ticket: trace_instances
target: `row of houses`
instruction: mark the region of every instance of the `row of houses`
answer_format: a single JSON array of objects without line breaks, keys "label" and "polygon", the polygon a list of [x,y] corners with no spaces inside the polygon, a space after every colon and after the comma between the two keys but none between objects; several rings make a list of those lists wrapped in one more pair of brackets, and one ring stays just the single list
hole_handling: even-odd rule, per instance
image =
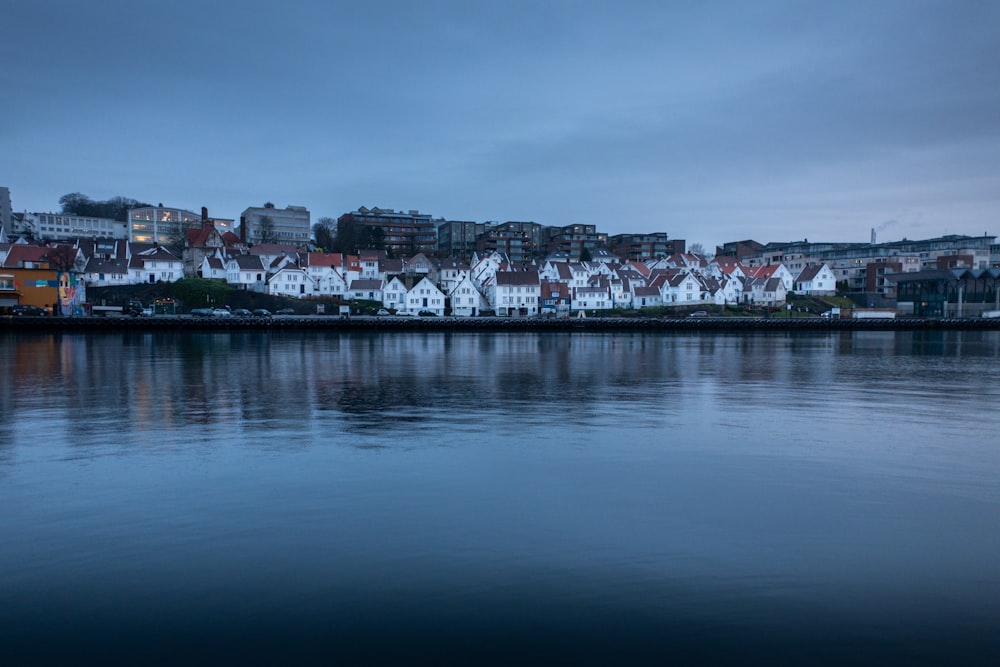
[{"label": "row of houses", "polygon": [[597,311],[681,306],[745,304],[781,307],[789,290],[818,295],[834,294],[835,278],[825,265],[808,267],[794,276],[782,263],[754,268],[726,256],[710,262],[698,254],[682,253],[654,260],[622,262],[611,255],[594,261],[570,261],[569,256],[553,256],[543,262],[514,262],[500,250],[473,256],[471,263],[454,258],[440,260],[420,254],[404,260],[388,258],[383,251],[363,251],[356,255],[316,252],[304,247],[264,244],[249,246],[231,232],[219,232],[211,223],[188,231],[183,248],[116,240],[84,240],[52,246],[21,243],[0,246],[0,263],[7,269],[55,268],[73,277],[71,282],[84,288],[170,282],[193,276],[224,282],[237,289],[301,299],[363,300],[382,303],[389,310],[474,316],[489,312],[513,316],[564,315],[572,311]]}]

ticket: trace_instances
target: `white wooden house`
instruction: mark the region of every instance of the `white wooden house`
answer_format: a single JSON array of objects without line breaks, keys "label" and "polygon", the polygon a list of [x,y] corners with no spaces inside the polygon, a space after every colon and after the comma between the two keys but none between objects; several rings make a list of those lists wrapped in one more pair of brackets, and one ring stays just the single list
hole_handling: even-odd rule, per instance
[{"label": "white wooden house", "polygon": [[467,276],[453,286],[449,295],[452,315],[462,317],[474,317],[479,315],[485,310],[490,310],[489,303],[473,283]]},{"label": "white wooden house", "polygon": [[831,296],[836,294],[836,277],[826,264],[820,264],[815,266],[810,266],[803,269],[794,281],[794,289],[795,293],[819,296]]},{"label": "white wooden house", "polygon": [[540,279],[537,269],[526,271],[500,271],[495,276],[495,283],[491,286],[492,296],[491,303],[497,315],[508,316],[528,316],[537,315],[540,311]]},{"label": "white wooden house", "polygon": [[431,311],[440,316],[444,316],[445,302],[445,295],[433,283],[429,278],[424,277],[407,292],[405,310],[410,313],[417,314],[422,311]]},{"label": "white wooden house", "polygon": [[254,255],[240,255],[232,258],[226,263],[226,279],[227,283],[237,289],[259,292],[264,292],[266,288],[266,272],[260,256]]},{"label": "white wooden house", "polygon": [[315,283],[305,270],[292,264],[287,264],[267,278],[267,292],[272,295],[277,295],[298,298],[303,298],[312,296],[315,290]]},{"label": "white wooden house", "polygon": [[406,310],[406,298],[407,290],[405,286],[398,277],[393,277],[384,287],[382,292],[383,294],[382,301],[385,308],[395,311]]}]

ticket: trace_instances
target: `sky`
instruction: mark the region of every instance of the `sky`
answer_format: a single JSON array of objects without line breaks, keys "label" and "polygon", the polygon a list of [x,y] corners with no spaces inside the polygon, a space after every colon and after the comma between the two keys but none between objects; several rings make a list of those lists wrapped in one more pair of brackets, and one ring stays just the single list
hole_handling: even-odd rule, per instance
[{"label": "sky", "polygon": [[727,240],[867,242],[874,228],[880,241],[1000,233],[1000,2],[926,1],[614,1],[284,1],[0,0],[4,28],[0,33],[0,186],[9,187],[14,211],[56,211],[61,195],[77,191],[96,199],[124,196],[229,218],[265,202],[307,206],[315,221],[366,206],[418,211],[449,220],[534,221],[547,225],[592,224],[609,234],[659,232],[711,249]]}]

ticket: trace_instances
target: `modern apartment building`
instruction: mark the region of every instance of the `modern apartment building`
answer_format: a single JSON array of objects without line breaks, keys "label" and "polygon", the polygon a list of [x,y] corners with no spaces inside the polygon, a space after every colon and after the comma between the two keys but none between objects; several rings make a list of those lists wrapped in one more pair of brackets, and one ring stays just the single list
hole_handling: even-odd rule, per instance
[{"label": "modern apartment building", "polygon": [[251,207],[244,210],[240,217],[240,239],[251,246],[264,243],[271,244],[307,245],[311,238],[311,223],[310,212],[303,206],[288,206],[282,210],[277,208],[272,204],[268,203],[261,207]]},{"label": "modern apartment building", "polygon": [[574,261],[578,261],[585,249],[592,254],[597,247],[606,247],[608,238],[606,233],[597,232],[595,225],[587,224],[572,224],[560,227],[546,227],[545,251],[546,255],[558,252],[566,253]]},{"label": "modern apartment building", "polygon": [[338,236],[342,236],[344,229],[352,225],[360,227],[378,227],[382,229],[385,249],[397,257],[411,257],[421,253],[428,255],[434,255],[438,249],[436,223],[429,214],[421,214],[418,210],[396,211],[392,209],[368,208],[362,206],[358,210],[341,215],[338,219]]},{"label": "modern apartment building", "polygon": [[619,234],[608,237],[608,249],[623,260],[642,261],[668,257],[686,252],[686,241],[679,239],[669,239],[666,232],[658,232],[647,234]]},{"label": "modern apartment building", "polygon": [[476,242],[478,237],[487,231],[488,223],[480,223],[468,221],[444,221],[437,225],[437,240],[439,253],[446,257],[456,257],[468,261],[476,249]]}]

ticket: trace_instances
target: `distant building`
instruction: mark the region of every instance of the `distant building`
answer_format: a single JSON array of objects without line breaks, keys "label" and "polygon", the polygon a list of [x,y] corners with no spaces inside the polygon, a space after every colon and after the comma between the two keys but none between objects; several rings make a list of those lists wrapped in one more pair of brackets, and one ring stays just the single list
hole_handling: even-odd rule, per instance
[{"label": "distant building", "polygon": [[98,238],[129,239],[128,224],[112,219],[90,217],[64,213],[52,213],[34,212],[24,214],[19,224],[11,232],[18,235],[28,235],[35,239],[66,240],[85,238]]},{"label": "distant building", "polygon": [[608,238],[606,233],[597,232],[595,225],[587,224],[572,224],[560,227],[545,227],[546,238],[544,242],[544,249],[546,256],[556,252],[565,252],[574,261],[580,260],[584,250],[592,254],[597,247],[606,247]]},{"label": "distant building", "polygon": [[741,241],[728,242],[721,246],[716,246],[715,257],[729,257],[734,258],[738,261],[742,261],[747,258],[755,256],[763,249],[764,245],[754,240],[745,240]]},{"label": "distant building", "polygon": [[487,231],[487,223],[480,223],[468,221],[444,221],[437,225],[437,232],[438,252],[445,257],[455,257],[468,261],[476,250],[477,238]]},{"label": "distant building", "polygon": [[505,254],[511,263],[522,263],[530,260],[532,256],[530,237],[523,232],[493,228],[480,235],[476,242],[476,252],[480,256],[494,252],[499,252]]},{"label": "distant building", "polygon": [[544,246],[546,238],[546,227],[538,223],[529,221],[509,221],[497,224],[493,227],[499,231],[514,232],[523,234],[526,242],[525,251],[529,258],[536,258],[541,259],[544,255]]},{"label": "distant building", "polygon": [[300,246],[308,244],[312,236],[310,212],[303,206],[288,206],[282,210],[270,205],[260,207],[251,207],[244,210],[240,217],[240,239],[248,244],[255,245],[263,243],[272,244],[286,244]]},{"label": "distant building", "polygon": [[[382,229],[385,248],[397,257],[411,257],[421,253],[434,256],[438,249],[437,230],[430,214],[422,214],[416,210],[406,212],[376,208],[369,209],[363,206],[357,210],[341,215],[338,219],[338,238],[345,237],[344,230],[352,225],[360,227],[377,227]],[[344,250],[351,253],[358,248],[348,248]]]},{"label": "distant building", "polygon": [[183,244],[187,229],[199,227],[201,223],[201,215],[182,209],[157,206],[136,208],[128,210],[128,220],[127,224],[129,241],[139,243],[157,243],[161,245],[176,246]]},{"label": "distant building", "polygon": [[686,241],[678,239],[669,239],[667,233],[663,232],[645,234],[619,234],[608,237],[607,244],[610,251],[624,260],[642,261],[667,257],[686,253]]}]

